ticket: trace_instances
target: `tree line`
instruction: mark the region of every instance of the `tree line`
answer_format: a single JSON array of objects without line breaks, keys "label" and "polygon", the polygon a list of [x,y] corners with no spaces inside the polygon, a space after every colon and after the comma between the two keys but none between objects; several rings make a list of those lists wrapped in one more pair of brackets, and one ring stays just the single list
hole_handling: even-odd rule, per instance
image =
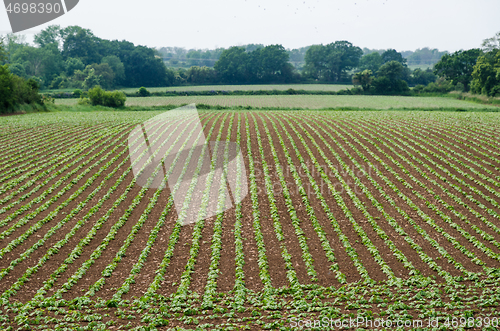
[{"label": "tree line", "polygon": [[64,28],[54,25],[42,31],[34,37],[35,46],[29,45],[14,35],[8,35],[4,43],[7,56],[4,62],[8,64],[10,72],[20,77],[35,79],[44,89],[75,88],[89,89],[97,85],[110,89],[120,86],[128,87],[143,86],[164,86],[168,84],[165,64],[157,55],[156,50],[143,46],[136,46],[132,43],[127,41],[109,40],[98,38],[90,30],[75,26]]},{"label": "tree line", "polygon": [[[34,106],[43,104],[43,100],[38,92],[39,88],[39,85],[37,81],[31,78],[27,80],[10,73],[8,66],[5,64],[0,66],[0,113],[5,113],[11,111],[13,111],[15,106],[25,104],[34,105]],[[7,58],[7,54],[2,40],[0,40],[0,63],[5,62]]]},{"label": "tree line", "polygon": [[[10,72],[22,78],[35,80],[42,89],[74,88],[87,90],[98,85],[106,89],[112,89],[117,87],[162,86],[170,86],[188,84],[229,84],[320,82],[349,82],[353,70],[369,68],[374,74],[376,67],[385,63],[387,55],[396,52],[395,50],[379,51],[361,50],[345,40],[326,45],[315,45],[287,51],[282,45],[272,45],[250,44],[242,47],[220,48],[213,50],[186,50],[182,48],[161,48],[157,50],[143,46],[136,46],[128,41],[108,40],[96,37],[90,30],[75,26],[63,28],[53,24],[34,36],[34,46],[27,44],[20,36],[8,35],[5,41],[7,59],[3,62],[9,65]],[[405,78],[410,85],[414,83],[408,73]],[[181,59],[186,67],[174,67]],[[417,72],[419,83],[426,76]]]},{"label": "tree line", "polygon": [[[225,49],[189,51],[183,55],[193,65],[188,68],[174,68],[165,66],[164,54],[181,54],[183,49],[165,48],[158,50],[143,46],[137,46],[127,41],[98,39],[90,30],[75,26],[64,28],[54,25],[35,35],[34,46],[28,45],[20,36],[8,35],[4,42],[4,56],[0,63],[6,65],[2,70],[30,82],[31,86],[46,89],[74,88],[88,90],[96,86],[111,90],[120,87],[155,87],[185,85],[216,84],[326,83],[352,83],[368,94],[407,94],[411,85],[418,92],[447,92],[451,90],[468,91],[490,95],[500,95],[498,86],[500,81],[498,51],[499,34],[485,41],[482,49],[463,50],[450,54],[424,48],[406,55],[393,49],[383,50],[362,49],[347,41],[337,41],[324,45],[314,45],[291,51],[280,45],[267,45],[253,44]],[[435,61],[440,56],[434,68],[411,70],[408,66],[409,61]]]}]

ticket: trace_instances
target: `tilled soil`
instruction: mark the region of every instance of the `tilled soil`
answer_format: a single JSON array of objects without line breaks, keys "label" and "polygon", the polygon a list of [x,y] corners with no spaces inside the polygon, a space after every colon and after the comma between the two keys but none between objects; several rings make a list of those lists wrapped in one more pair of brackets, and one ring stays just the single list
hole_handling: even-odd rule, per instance
[{"label": "tilled soil", "polygon": [[[398,206],[443,249],[468,272],[479,274],[484,269],[425,221],[427,217],[490,268],[500,268],[500,260],[487,255],[472,241],[476,240],[496,254],[500,254],[497,243],[500,239],[500,233],[486,224],[429,180],[434,180],[454,194],[489,221],[498,224],[498,219],[449,187],[448,182],[457,185],[490,210],[500,213],[499,208],[472,191],[471,187],[494,199],[495,195],[482,186],[487,184],[498,193],[500,189],[480,178],[453,160],[445,158],[440,147],[425,138],[435,139],[452,150],[480,163],[482,154],[493,150],[495,159],[500,151],[499,141],[490,141],[499,148],[488,146],[479,153],[456,141],[467,142],[463,133],[474,134],[474,130],[462,126],[448,127],[444,123],[429,121],[418,122],[396,120],[386,117],[376,121],[369,119],[338,118],[322,113],[317,115],[294,113],[240,113],[230,113],[221,129],[222,116],[202,120],[205,135],[214,123],[212,141],[221,130],[220,141],[226,141],[229,116],[234,116],[230,141],[235,142],[237,138],[237,120],[241,118],[241,149],[247,176],[249,167],[249,152],[253,155],[258,196],[254,202],[248,194],[241,202],[245,289],[259,294],[264,288],[263,268],[268,268],[272,287],[283,290],[292,285],[283,255],[285,247],[290,257],[291,267],[303,288],[341,288],[320,241],[291,172],[285,149],[298,172],[310,206],[335,255],[335,259],[348,284],[358,283],[362,278],[331,224],[333,216],[372,280],[383,283],[389,280],[381,265],[385,263],[398,279],[409,280],[411,275],[384,240],[390,240],[423,276],[435,278],[438,283],[445,282],[386,220],[384,215],[354,183],[354,179],[340,164],[331,149],[346,163],[388,216],[394,219],[404,230],[441,269],[455,277],[464,275],[407,222],[376,188],[373,183],[354,166],[353,160],[365,167],[371,162],[396,186],[396,192],[374,171],[367,173]],[[155,193],[155,189],[148,189],[139,203],[129,214],[125,212],[142,188],[136,185],[126,193],[125,188],[134,180],[133,172],[129,173],[111,196],[59,251],[53,255],[19,287],[16,282],[32,267],[86,215],[131,164],[129,159],[76,216],[58,230],[41,246],[0,279],[0,296],[11,288],[16,290],[9,301],[29,302],[47,280],[66,260],[69,254],[125,192],[126,198],[107,219],[75,261],[66,266],[43,297],[49,297],[58,291],[102,243],[114,224],[126,216],[126,221],[114,238],[82,276],[62,295],[62,299],[70,301],[81,296],[102,277],[106,267],[115,261],[118,252],[141,217],[147,218],[110,277],[104,277],[104,283],[92,299],[110,300],[129,276],[170,198],[170,189],[163,190],[148,216],[143,213]],[[149,288],[164,257],[178,217],[175,208],[171,207],[146,259],[122,299],[131,300],[142,297]],[[221,254],[218,262],[217,291],[229,295],[236,284],[235,208],[224,211],[222,219]],[[192,252],[194,223],[183,226],[157,293],[166,297],[175,295]],[[125,152],[83,192],[51,220],[0,259],[0,269],[7,268],[101,184],[101,180],[129,155]],[[215,216],[205,220],[189,288],[200,296],[204,296],[212,257]],[[407,158],[413,152],[387,136],[388,132],[407,143],[468,184],[463,186],[442,170],[434,169],[448,181],[443,181],[412,160],[430,179],[423,176],[408,163],[403,161],[394,151]],[[112,154],[61,197],[52,201],[50,207],[0,241],[1,250],[33,225],[46,217],[113,157]],[[30,131],[19,131],[19,136],[11,140],[0,138],[0,146],[12,151],[23,148],[25,143],[36,144],[46,136],[54,135],[54,128],[42,128],[30,139]],[[276,151],[302,232],[306,247],[302,247],[291,219],[292,211],[287,207],[271,147]],[[85,134],[92,135],[106,128],[98,123],[55,135],[58,139],[48,147],[68,141],[80,141]],[[280,240],[271,213],[263,166],[267,163],[278,213],[278,222],[285,236]],[[54,192],[0,229],[5,231],[54,195],[97,160],[93,160],[70,178]],[[426,188],[432,189],[447,204],[493,238],[488,241],[427,192]],[[332,214],[326,213],[303,171],[298,155],[304,159]],[[327,175],[348,210],[343,210],[328,188],[308,153],[308,148]],[[256,240],[254,206],[258,209],[265,250],[265,261],[260,260]],[[71,167],[30,197],[0,216],[0,221],[36,197],[75,167]],[[487,178],[498,181],[500,164],[488,160],[492,165],[484,164]],[[327,166],[323,156],[306,134],[310,134],[327,159],[336,167],[342,177],[340,181]],[[351,222],[356,222],[376,249],[376,254],[364,243]],[[317,279],[311,279],[304,258],[305,248],[311,256]],[[454,222],[474,238],[469,240],[448,224],[446,220]],[[419,213],[397,195],[399,191],[419,207]],[[366,217],[368,213],[385,234],[377,233]],[[450,164],[457,165],[473,179],[463,178]],[[88,155],[86,160],[104,149],[110,150],[116,145],[105,145]],[[479,138],[485,140],[497,130],[492,126]],[[6,172],[19,165],[14,161],[1,168]],[[459,161],[476,168],[473,163],[453,154]],[[353,190],[356,200],[350,196],[343,185]],[[133,127],[124,124],[121,136]],[[384,165],[388,166],[403,180],[398,180]],[[412,181],[411,175],[424,184],[425,188]],[[292,129],[291,124],[304,139],[304,144]],[[16,200],[17,196],[1,205],[0,209]],[[264,150],[260,154],[257,131]],[[372,136],[380,137],[380,141],[374,146]],[[329,138],[323,129],[335,137],[336,143]],[[268,137],[265,127],[270,131],[272,142]],[[317,127],[318,135],[308,126]],[[16,186],[0,197],[15,191]],[[415,140],[427,150],[410,141]],[[248,150],[247,137],[252,143]],[[377,262],[377,253],[383,259]],[[36,157],[44,160],[43,153]]]}]

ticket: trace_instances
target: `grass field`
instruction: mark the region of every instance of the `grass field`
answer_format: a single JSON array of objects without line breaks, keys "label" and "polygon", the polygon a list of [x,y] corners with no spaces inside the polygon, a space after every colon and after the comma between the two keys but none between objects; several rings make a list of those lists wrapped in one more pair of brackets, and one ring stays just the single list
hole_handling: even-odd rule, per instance
[{"label": "grass field", "polygon": [[[339,91],[354,87],[351,85],[329,84],[282,84],[284,85],[276,84],[267,84],[265,85],[218,85],[196,86],[178,86],[163,88],[147,88],[151,92],[178,91],[237,91],[247,91],[270,90],[285,90],[292,89],[297,90],[320,91]],[[134,93],[139,89],[130,88],[121,90],[127,93]]]},{"label": "grass field", "polygon": [[[352,88],[352,85],[328,84],[282,84],[284,85],[276,84],[267,84],[265,85],[215,85],[193,86],[154,87],[147,87],[148,91],[153,92],[180,91],[237,91],[235,90],[242,91],[275,90],[285,90],[292,89],[296,90],[319,91],[338,91]],[[43,92],[49,93],[62,92],[72,92],[74,89],[60,89],[58,90],[44,90]],[[119,90],[128,93],[134,93],[138,91],[138,88],[125,88]]]},{"label": "grass field", "polygon": [[[199,117],[207,140],[238,143],[244,158],[237,161],[237,188],[246,173],[249,194],[235,207],[204,220],[185,225],[181,221],[193,202],[189,194],[178,215],[170,194],[178,188],[159,190],[138,186],[132,171],[128,135],[134,127],[161,112],[119,112],[107,112],[35,114],[0,118],[0,321],[1,329],[108,330],[128,328],[138,330],[158,328],[232,330],[291,329],[298,325],[311,330],[313,321],[326,319],[334,324],[362,318],[365,323],[396,321],[415,327],[433,325],[449,330],[462,323],[483,323],[480,329],[497,330],[500,314],[500,115],[496,113],[406,112],[367,111],[233,112],[199,111]],[[181,124],[198,122],[198,115],[170,123],[160,123],[153,129],[165,132],[164,140],[146,142],[170,148],[179,143]],[[207,176],[205,185],[209,189],[212,177]],[[194,180],[188,192],[196,192]],[[362,324],[356,328],[375,329]]]},{"label": "grass field", "polygon": [[[495,110],[499,109],[498,107],[480,104],[448,98],[436,97],[416,97],[394,96],[352,96],[338,95],[334,96],[326,95],[264,95],[262,96],[199,96],[177,97],[162,97],[128,98],[126,104],[128,106],[136,106],[149,107],[171,105],[195,104],[218,105],[227,107],[242,106],[277,108],[296,108],[307,109],[340,108],[383,109],[402,109],[409,108],[416,109],[420,108],[425,109],[448,108],[473,109],[486,109]],[[63,105],[75,105],[78,99],[56,99],[56,104]]]}]

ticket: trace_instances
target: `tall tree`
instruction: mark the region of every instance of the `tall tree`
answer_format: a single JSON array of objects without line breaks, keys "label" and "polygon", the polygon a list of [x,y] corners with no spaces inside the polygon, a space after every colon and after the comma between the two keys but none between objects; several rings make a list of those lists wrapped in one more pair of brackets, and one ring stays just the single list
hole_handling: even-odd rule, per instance
[{"label": "tall tree", "polygon": [[67,76],[71,76],[78,70],[84,70],[85,66],[81,60],[77,58],[69,58],[65,61],[65,65],[66,71]]},{"label": "tall tree", "polygon": [[325,46],[321,45],[313,45],[306,51],[305,58],[305,63],[304,72],[305,76],[315,79],[319,80],[324,78],[326,74],[327,68],[327,50]]},{"label": "tall tree", "polygon": [[2,113],[12,106],[14,94],[13,90],[14,86],[12,78],[12,74],[8,71],[7,65],[0,65],[0,113]]},{"label": "tall tree", "polygon": [[101,58],[98,52],[97,46],[99,42],[99,38],[95,37],[91,31],[86,29],[80,28],[71,27],[71,29],[67,28],[65,32],[66,36],[63,47],[63,54],[65,58],[73,57],[81,59],[84,64],[87,65],[94,63],[99,63]]},{"label": "tall tree", "polygon": [[34,41],[39,47],[43,47],[49,44],[56,44],[58,48],[62,48],[62,43],[64,42],[63,33],[63,29],[61,29],[59,25],[51,25],[34,36]]},{"label": "tall tree", "polygon": [[458,51],[452,54],[445,54],[438,63],[435,64],[434,69],[434,73],[439,76],[451,81],[452,84],[456,86],[459,83],[463,84],[465,91],[469,90],[470,83],[472,79],[472,72],[479,56],[483,54],[482,49],[471,49],[466,51],[462,50]]},{"label": "tall tree", "polygon": [[4,42],[4,38],[2,37],[0,37],[0,65],[7,60],[7,53],[5,49]]},{"label": "tall tree", "polygon": [[104,63],[108,64],[111,68],[114,74],[114,83],[120,85],[124,84],[125,80],[125,69],[124,65],[121,61],[118,56],[114,55],[111,55],[106,57],[102,58],[101,63],[104,64]]},{"label": "tall tree", "polygon": [[14,53],[19,49],[29,45],[27,41],[26,42],[26,37],[25,35],[9,33],[3,37],[4,41],[4,50],[7,57],[5,61],[7,62],[11,62],[11,58]]},{"label": "tall tree", "polygon": [[360,60],[358,67],[359,71],[369,70],[373,72],[374,73],[376,73],[381,66],[382,66],[383,62],[382,56],[377,52],[373,52],[363,56]]},{"label": "tall tree", "polygon": [[380,67],[377,78],[373,80],[374,91],[375,90],[377,94],[400,94],[408,92],[409,88],[407,82],[401,78],[405,77],[407,67],[406,69],[399,61],[389,61]]},{"label": "tall tree", "polygon": [[475,93],[479,93],[491,96],[500,96],[500,49],[493,49],[493,50],[479,57],[474,67],[472,75],[471,90]]},{"label": "tall tree", "polygon": [[363,53],[360,47],[353,46],[349,41],[337,41],[326,46],[320,45],[315,45],[310,47],[306,53],[306,64],[305,68],[306,74],[313,78],[314,78],[326,81],[340,81],[345,78],[346,72],[358,66],[361,57]]},{"label": "tall tree", "polygon": [[218,61],[215,63],[214,68],[216,70],[217,74],[221,81],[226,83],[235,84],[243,83],[247,77],[247,67],[249,56],[245,49],[241,47],[232,47],[224,51],[223,51]]},{"label": "tall tree", "polygon": [[284,79],[284,76],[287,72],[287,67],[289,59],[289,56],[285,49],[282,45],[269,45],[260,50],[259,54],[261,59],[262,77],[262,81],[266,82],[279,81]]},{"label": "tall tree", "polygon": [[499,31],[492,37],[484,40],[482,44],[482,46],[485,52],[489,52],[494,50],[496,49],[500,49],[500,31]]},{"label": "tall tree", "polygon": [[408,59],[403,58],[402,54],[393,49],[389,49],[387,50],[381,54],[382,60],[384,64],[389,62],[392,61],[396,61],[400,63],[404,66],[406,66],[407,60]]},{"label": "tall tree", "polygon": [[156,58],[153,49],[142,46],[138,46],[124,59],[125,73],[127,81],[127,86],[137,87],[142,86],[148,87],[165,86],[166,84],[166,68],[161,58]]},{"label": "tall tree", "polygon": [[66,68],[61,55],[55,44],[48,44],[42,48],[38,48],[30,46],[25,46],[16,50],[16,51],[11,58],[11,63],[19,63],[24,67],[28,76],[40,77],[45,85],[47,85]]},{"label": "tall tree", "polygon": [[423,70],[419,68],[416,68],[412,73],[411,82],[416,85],[420,84],[421,85],[427,85],[432,82],[435,82],[437,77],[436,76],[430,68],[428,68],[425,70]]},{"label": "tall tree", "polygon": [[367,69],[361,72],[359,72],[353,75],[352,81],[353,85],[361,85],[364,91],[368,91],[373,79],[372,72],[372,71]]}]

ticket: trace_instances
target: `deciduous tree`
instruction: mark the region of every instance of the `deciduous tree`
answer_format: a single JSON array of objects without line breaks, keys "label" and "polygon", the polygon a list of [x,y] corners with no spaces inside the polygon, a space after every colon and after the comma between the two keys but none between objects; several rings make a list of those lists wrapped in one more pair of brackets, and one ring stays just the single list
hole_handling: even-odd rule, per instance
[{"label": "deciduous tree", "polygon": [[452,54],[445,54],[438,63],[435,64],[434,69],[434,73],[439,76],[451,81],[455,86],[459,83],[463,83],[465,91],[469,90],[470,83],[472,79],[472,72],[479,56],[483,54],[482,50],[478,49],[471,49],[466,51],[462,50],[458,51]]}]

